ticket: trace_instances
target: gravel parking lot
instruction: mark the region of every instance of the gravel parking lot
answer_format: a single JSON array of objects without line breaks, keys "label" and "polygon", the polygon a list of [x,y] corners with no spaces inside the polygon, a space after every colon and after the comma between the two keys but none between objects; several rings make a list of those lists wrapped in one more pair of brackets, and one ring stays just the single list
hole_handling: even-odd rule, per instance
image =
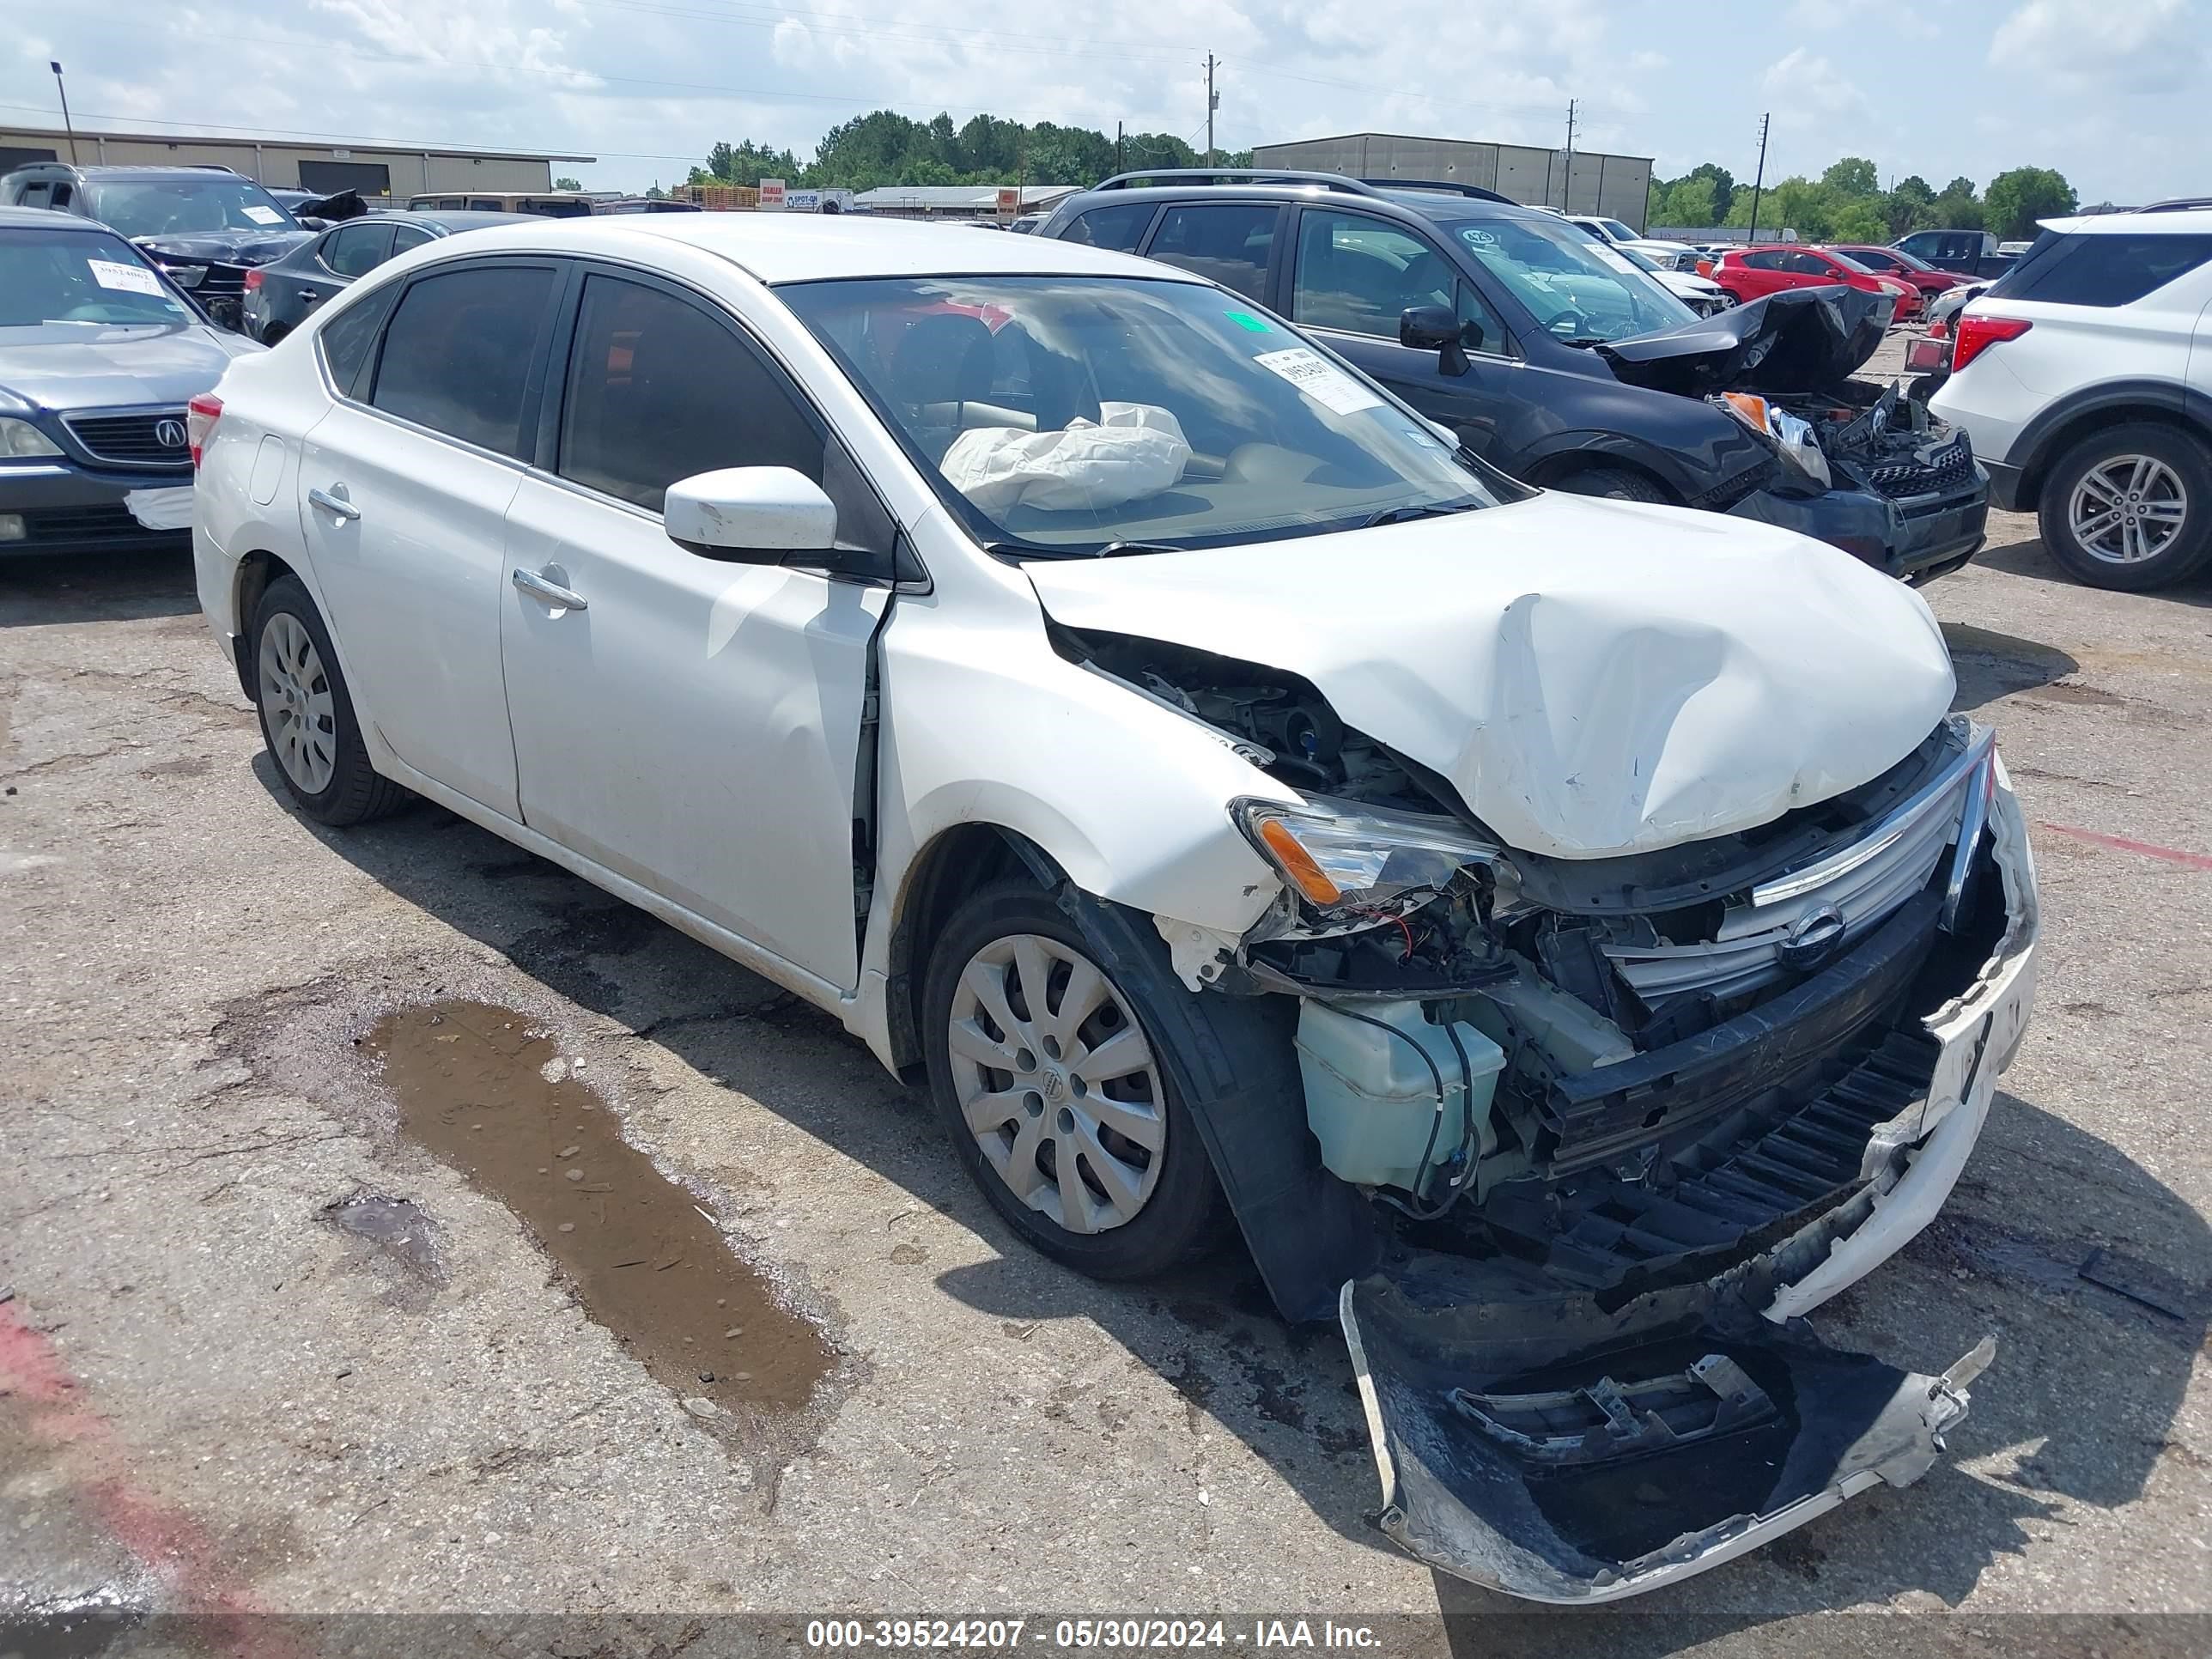
[{"label": "gravel parking lot", "polygon": [[[332,1611],[1410,1613],[1533,1617],[1523,1634],[1573,1651],[1838,1648],[1871,1638],[1834,1611],[2125,1615],[2212,1610],[2212,1394],[2202,1374],[2212,1274],[2204,1028],[2212,1013],[2212,765],[2195,732],[2212,716],[2212,589],[2108,596],[2063,578],[2026,517],[1997,514],[1978,563],[1929,590],[1959,664],[1958,708],[1994,723],[2034,829],[2048,926],[2038,1015],[1953,1205],[1899,1260],[1816,1317],[1828,1340],[1934,1371],[1994,1331],[1999,1352],[1946,1460],[1915,1490],[1874,1492],[1758,1555],[1623,1609],[1536,1617],[1415,1565],[1375,1533],[1376,1477],[1336,1333],[1283,1328],[1240,1255],[1168,1286],[1110,1290],[1021,1249],[956,1168],[926,1107],[831,1023],[667,928],[434,808],[335,834],[288,811],[237,681],[205,635],[185,561],[0,564],[0,885],[6,1152],[0,1172],[0,1614],[44,1605]],[[539,1116],[577,1194],[641,1207],[635,1260],[584,1259],[554,1210],[513,1196],[530,1176],[471,1162],[472,1110]],[[2034,1622],[1928,1619],[1881,1637],[2034,1646]],[[2094,1628],[2106,1651],[2197,1641],[2205,1627],[2120,1619]],[[633,1287],[683,1267],[696,1305]]]}]

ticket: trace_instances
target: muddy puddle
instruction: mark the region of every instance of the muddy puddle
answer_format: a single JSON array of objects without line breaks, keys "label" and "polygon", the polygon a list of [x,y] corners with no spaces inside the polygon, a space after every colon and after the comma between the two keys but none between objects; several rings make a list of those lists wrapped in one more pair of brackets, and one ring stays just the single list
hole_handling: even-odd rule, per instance
[{"label": "muddy puddle", "polygon": [[800,1410],[836,1358],[819,1330],[778,1302],[763,1276],[738,1259],[691,1196],[622,1139],[619,1120],[534,1020],[513,1011],[475,1001],[447,1000],[387,1014],[360,1046],[382,1063],[398,1107],[400,1130],[520,1216],[574,1283],[589,1316],[615,1333],[658,1379],[679,1397],[775,1413]]}]

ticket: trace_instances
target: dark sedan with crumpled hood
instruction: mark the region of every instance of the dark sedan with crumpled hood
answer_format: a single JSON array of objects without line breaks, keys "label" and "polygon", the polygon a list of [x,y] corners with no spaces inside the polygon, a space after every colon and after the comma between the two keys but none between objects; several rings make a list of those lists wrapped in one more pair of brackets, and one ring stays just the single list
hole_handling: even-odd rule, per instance
[{"label": "dark sedan with crumpled hood", "polygon": [[106,551],[188,545],[192,505],[187,404],[212,388],[234,357],[263,349],[237,334],[220,331],[130,244],[97,223],[46,210],[0,208],[0,554]]}]

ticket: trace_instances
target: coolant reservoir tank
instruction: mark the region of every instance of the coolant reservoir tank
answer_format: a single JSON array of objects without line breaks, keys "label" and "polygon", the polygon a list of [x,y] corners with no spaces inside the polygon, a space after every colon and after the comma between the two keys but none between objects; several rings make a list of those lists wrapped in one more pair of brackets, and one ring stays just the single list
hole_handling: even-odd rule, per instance
[{"label": "coolant reservoir tank", "polygon": [[[1497,1077],[1505,1063],[1502,1049],[1487,1036],[1463,1021],[1448,1026],[1429,1023],[1419,1001],[1362,1002],[1354,1008],[1304,1000],[1296,1037],[1310,1126],[1319,1142],[1325,1167],[1348,1182],[1414,1191],[1433,1126],[1431,1172],[1460,1148],[1469,1116],[1476,1132],[1468,1154],[1477,1159],[1496,1147],[1490,1109]],[[1448,1032],[1455,1033],[1466,1056],[1464,1064]]]}]

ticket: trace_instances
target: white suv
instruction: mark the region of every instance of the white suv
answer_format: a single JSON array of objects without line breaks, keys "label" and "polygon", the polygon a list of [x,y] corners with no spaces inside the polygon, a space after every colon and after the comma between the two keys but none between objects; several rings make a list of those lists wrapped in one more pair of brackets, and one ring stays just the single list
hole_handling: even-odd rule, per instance
[{"label": "white suv", "polygon": [[2212,557],[2212,202],[2172,203],[2137,211],[2045,222],[2045,234],[1958,319],[1950,376],[1930,402],[1933,413],[1970,432],[1977,456],[1989,468],[1996,506],[2039,513],[2045,545],[2079,580],[2102,587],[2143,591],[2185,579]]},{"label": "white suv", "polygon": [[[1540,1600],[1607,1600],[1710,1567],[1879,1482],[1902,1486],[1929,1467],[1985,1350],[1934,1378],[1824,1349],[1796,1318],[1880,1264],[1936,1212],[1973,1146],[2030,1006],[2038,907],[2024,823],[1986,732],[1957,717],[1942,636],[1920,597],[1846,554],[1780,528],[1686,510],[1534,491],[1494,473],[1283,319],[1186,271],[1057,240],[805,215],[705,215],[549,221],[437,241],[383,265],[193,405],[198,592],[301,811],[347,824],[421,795],[635,903],[820,1006],[933,1097],[949,1144],[1009,1230],[1096,1276],[1153,1275],[1211,1244],[1232,1217],[1285,1316],[1340,1318],[1365,1395],[1393,1536],[1436,1566]],[[1538,1504],[1568,1468],[1590,1501]]]}]

